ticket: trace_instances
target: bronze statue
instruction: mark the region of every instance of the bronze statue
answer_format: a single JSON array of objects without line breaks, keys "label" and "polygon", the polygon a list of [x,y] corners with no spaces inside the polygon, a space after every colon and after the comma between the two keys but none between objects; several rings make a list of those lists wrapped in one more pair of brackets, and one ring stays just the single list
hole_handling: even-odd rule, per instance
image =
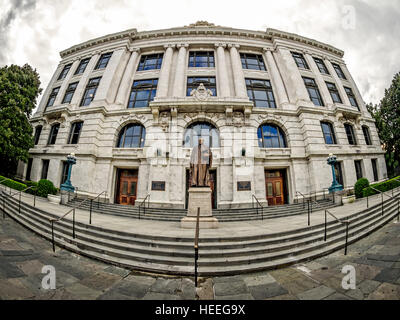
[{"label": "bronze statue", "polygon": [[199,138],[198,146],[195,146],[192,151],[190,162],[190,187],[210,187],[209,176],[209,170],[212,165],[212,153],[209,147],[204,144],[204,138]]}]

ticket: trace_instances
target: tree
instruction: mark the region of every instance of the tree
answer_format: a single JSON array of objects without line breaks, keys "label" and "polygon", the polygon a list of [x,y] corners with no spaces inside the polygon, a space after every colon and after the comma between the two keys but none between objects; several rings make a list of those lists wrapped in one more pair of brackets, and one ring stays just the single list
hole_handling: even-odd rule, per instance
[{"label": "tree", "polygon": [[367,105],[368,110],[375,120],[379,136],[387,155],[385,155],[389,176],[392,176],[399,173],[400,157],[400,73],[397,73],[394,77],[391,85],[389,89],[385,89],[385,95],[378,105],[373,105],[371,104]]},{"label": "tree", "polygon": [[28,150],[33,146],[32,128],[29,122],[29,119],[33,110],[36,106],[36,100],[41,92],[39,76],[37,72],[30,65],[26,64],[22,67],[15,65],[7,66],[0,68],[0,164],[0,173],[6,176],[11,176],[15,173],[17,166],[19,160],[26,162],[29,156]]}]

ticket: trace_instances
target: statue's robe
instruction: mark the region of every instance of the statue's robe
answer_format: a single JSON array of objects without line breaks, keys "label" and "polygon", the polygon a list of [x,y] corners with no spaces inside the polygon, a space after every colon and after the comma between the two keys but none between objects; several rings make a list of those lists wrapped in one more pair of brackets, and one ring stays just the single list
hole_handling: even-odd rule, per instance
[{"label": "statue's robe", "polygon": [[190,187],[206,187],[210,185],[209,180],[209,170],[212,165],[212,153],[209,147],[203,144],[202,144],[193,148],[190,161]]}]

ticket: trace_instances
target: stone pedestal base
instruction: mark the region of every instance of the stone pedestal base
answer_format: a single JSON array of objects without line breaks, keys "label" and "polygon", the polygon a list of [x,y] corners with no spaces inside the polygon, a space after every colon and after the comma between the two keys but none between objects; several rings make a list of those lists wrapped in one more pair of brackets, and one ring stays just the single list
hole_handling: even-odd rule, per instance
[{"label": "stone pedestal base", "polygon": [[196,188],[189,188],[188,211],[188,215],[181,220],[181,228],[196,228],[197,214],[198,207],[200,209],[199,228],[218,228],[218,220],[214,217],[212,215],[211,192],[212,194],[211,188],[207,187],[200,187]]}]

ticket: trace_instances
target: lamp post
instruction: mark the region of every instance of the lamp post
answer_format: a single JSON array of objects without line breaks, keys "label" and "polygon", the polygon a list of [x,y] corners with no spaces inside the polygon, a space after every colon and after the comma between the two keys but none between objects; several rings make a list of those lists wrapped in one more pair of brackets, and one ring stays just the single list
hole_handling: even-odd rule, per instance
[{"label": "lamp post", "polygon": [[71,177],[72,165],[76,164],[76,158],[74,153],[71,153],[71,154],[67,156],[67,162],[69,166],[68,171],[67,178],[65,182],[60,186],[60,189],[65,191],[72,192],[76,189],[71,185]]},{"label": "lamp post", "polygon": [[332,184],[329,189],[329,193],[334,193],[334,192],[343,190],[343,186],[337,182],[336,178],[335,169],[335,165],[337,161],[337,158],[331,153],[327,159],[327,162],[329,166],[330,164],[332,169],[332,173],[333,179]]}]

